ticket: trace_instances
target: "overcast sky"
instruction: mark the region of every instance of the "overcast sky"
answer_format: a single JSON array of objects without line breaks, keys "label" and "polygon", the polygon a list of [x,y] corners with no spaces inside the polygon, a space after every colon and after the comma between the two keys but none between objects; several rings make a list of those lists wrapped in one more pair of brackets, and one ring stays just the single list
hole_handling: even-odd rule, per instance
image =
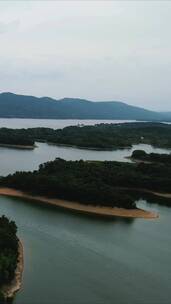
[{"label": "overcast sky", "polygon": [[0,92],[5,91],[40,96],[48,96],[57,98],[70,97],[78,97],[93,100],[119,100],[135,105],[157,110],[171,110],[171,1],[165,1],[65,1],[50,1],[0,1]]}]

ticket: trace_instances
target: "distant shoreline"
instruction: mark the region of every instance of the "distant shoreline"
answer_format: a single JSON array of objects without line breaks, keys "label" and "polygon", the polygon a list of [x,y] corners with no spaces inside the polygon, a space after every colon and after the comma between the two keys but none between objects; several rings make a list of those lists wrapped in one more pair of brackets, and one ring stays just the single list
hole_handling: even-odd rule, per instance
[{"label": "distant shoreline", "polygon": [[3,286],[2,289],[2,293],[3,293],[6,300],[11,299],[13,298],[16,293],[21,287],[22,281],[22,277],[24,266],[24,253],[23,246],[21,240],[19,240],[18,247],[18,259],[17,266],[15,271],[15,275],[12,281],[8,284]]},{"label": "distant shoreline", "polygon": [[18,145],[8,144],[4,144],[0,143],[0,147],[12,148],[21,149],[27,149],[31,150],[35,148],[37,146],[35,145],[32,146],[28,145]]},{"label": "distant shoreline", "polygon": [[84,205],[77,202],[68,201],[59,199],[52,199],[47,197],[41,196],[36,196],[30,195],[21,191],[16,190],[11,188],[3,187],[4,188],[0,188],[0,195],[1,195],[24,198],[29,199],[36,202],[41,202],[45,204],[56,206],[61,208],[75,211],[87,214],[99,216],[104,217],[116,217],[135,218],[154,219],[159,217],[158,213],[143,210],[141,209],[128,209],[113,207],[115,208],[107,207],[102,207],[90,205]]},{"label": "distant shoreline", "polygon": [[[124,146],[126,147],[119,146],[113,147],[99,148],[86,146],[82,146],[71,144],[57,143],[53,142],[43,141],[43,143],[45,143],[49,145],[57,146],[62,147],[67,147],[80,149],[99,151],[112,151],[119,150],[130,149],[133,147],[131,146]],[[40,142],[42,141],[38,141],[36,142]]]}]

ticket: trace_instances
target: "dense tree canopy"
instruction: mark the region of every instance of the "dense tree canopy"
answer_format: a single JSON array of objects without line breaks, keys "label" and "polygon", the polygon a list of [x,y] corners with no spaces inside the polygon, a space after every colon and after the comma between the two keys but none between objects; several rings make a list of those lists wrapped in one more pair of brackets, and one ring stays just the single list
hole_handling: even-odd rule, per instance
[{"label": "dense tree canopy", "polygon": [[132,157],[133,159],[145,161],[152,162],[160,163],[171,164],[171,154],[165,154],[151,153],[149,154],[142,150],[137,150],[133,151],[131,158]]},{"label": "dense tree canopy", "polygon": [[144,189],[165,192],[169,192],[171,188],[171,166],[160,163],[144,164],[146,163],[134,164],[124,163],[109,161],[102,162],[74,161],[66,161],[62,159],[55,159],[57,160],[40,165],[39,171],[29,172],[17,172],[14,174],[0,179],[0,185],[4,186],[9,186],[14,188],[23,190],[30,193],[43,195],[75,201],[85,204],[130,208],[135,208],[135,195],[127,190],[132,189]]},{"label": "dense tree canopy", "polygon": [[60,145],[67,145],[90,148],[107,150],[121,148],[130,147],[134,144],[144,143],[153,145],[159,147],[167,147],[171,148],[171,125],[168,125],[160,123],[127,123],[123,124],[100,124],[93,126],[71,126],[56,130],[48,128],[40,128],[18,129],[14,129],[0,128],[0,143],[7,144],[29,145],[33,145],[35,141],[48,142],[54,143]]},{"label": "dense tree canopy", "polygon": [[18,253],[18,239],[16,235],[17,231],[17,228],[15,222],[11,221],[7,218],[7,217],[4,216],[0,217],[0,301],[2,301],[3,297],[1,290],[2,285],[8,283],[13,279],[17,263]]},{"label": "dense tree canopy", "polygon": [[33,146],[34,144],[34,139],[33,139],[28,135],[24,133],[22,129],[16,129],[0,128],[0,144],[9,145],[14,145],[29,146]]}]

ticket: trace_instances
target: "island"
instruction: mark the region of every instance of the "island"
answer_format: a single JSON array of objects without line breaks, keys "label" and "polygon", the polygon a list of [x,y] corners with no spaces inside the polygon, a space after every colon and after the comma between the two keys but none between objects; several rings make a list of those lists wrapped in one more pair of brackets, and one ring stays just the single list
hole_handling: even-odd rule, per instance
[{"label": "island", "polygon": [[149,144],[155,147],[171,148],[171,125],[162,123],[146,122],[138,122],[134,123],[114,124],[99,124],[92,126],[82,126],[82,125],[66,127],[62,129],[55,129],[41,127],[37,128],[19,129],[0,128],[0,145],[16,145],[19,147],[28,147],[35,148],[35,142],[43,142],[65,146],[71,146],[81,148],[101,150],[110,150],[130,148],[135,144]]},{"label": "island", "polygon": [[142,150],[134,150],[130,158],[136,161],[139,161],[149,163],[149,162],[160,163],[171,164],[171,154],[163,154],[153,153],[149,153],[149,154]]},{"label": "island", "polygon": [[[0,194],[7,195],[11,195],[35,199],[44,202],[48,202],[61,207],[80,211],[90,213],[102,214],[110,216],[118,215],[118,208],[120,212],[119,216],[146,217],[145,212],[149,218],[148,212],[144,211],[143,216],[141,212],[137,214],[138,209],[136,205],[136,199],[144,198],[148,195],[154,196],[158,196],[157,203],[162,204],[170,205],[171,173],[171,166],[163,163],[126,163],[111,161],[68,161],[58,158],[57,159],[40,165],[39,170],[31,172],[17,172],[6,177],[1,177],[0,182]],[[154,213],[149,215],[154,218]],[[159,197],[164,198],[166,200],[159,199]]]},{"label": "island", "polygon": [[17,236],[17,227],[14,221],[10,221],[6,216],[1,216],[0,219],[0,303],[5,303],[13,298],[16,292],[20,289],[21,285],[22,274],[23,268],[23,247],[21,242]]}]

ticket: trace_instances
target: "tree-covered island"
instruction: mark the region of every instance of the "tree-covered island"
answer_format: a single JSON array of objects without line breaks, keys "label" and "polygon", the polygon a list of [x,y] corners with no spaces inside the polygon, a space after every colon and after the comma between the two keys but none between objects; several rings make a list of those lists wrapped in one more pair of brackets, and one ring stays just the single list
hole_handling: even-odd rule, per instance
[{"label": "tree-covered island", "polygon": [[138,122],[136,123],[112,124],[98,124],[94,126],[71,126],[56,130],[49,128],[42,128],[14,129],[0,128],[0,144],[10,145],[29,146],[34,147],[35,141],[51,143],[59,145],[74,146],[81,148],[109,150],[130,147],[134,144],[138,144],[142,143],[146,144],[150,144],[156,147],[171,148],[171,125],[159,123],[143,123]]}]

